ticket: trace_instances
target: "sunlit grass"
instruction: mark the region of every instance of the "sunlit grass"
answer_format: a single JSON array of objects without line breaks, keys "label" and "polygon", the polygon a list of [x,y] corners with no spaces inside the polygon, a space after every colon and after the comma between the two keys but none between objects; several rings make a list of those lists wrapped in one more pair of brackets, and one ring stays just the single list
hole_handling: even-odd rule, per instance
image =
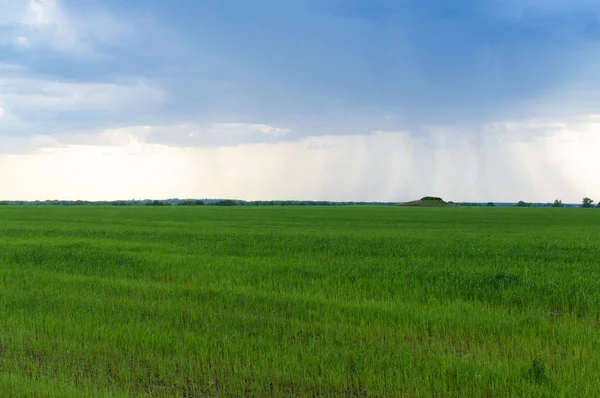
[{"label": "sunlit grass", "polygon": [[188,208],[14,207],[0,207],[0,389],[20,395],[65,396],[463,396],[533,395],[584,396],[600,391],[600,319],[600,211],[579,209],[524,209],[478,208],[424,209],[389,207],[299,208]]}]

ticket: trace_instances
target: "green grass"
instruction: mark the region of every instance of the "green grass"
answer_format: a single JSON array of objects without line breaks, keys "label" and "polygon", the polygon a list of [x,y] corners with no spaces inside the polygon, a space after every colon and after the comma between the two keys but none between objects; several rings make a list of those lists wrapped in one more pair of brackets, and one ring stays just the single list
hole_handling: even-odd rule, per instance
[{"label": "green grass", "polygon": [[108,208],[96,207],[2,207],[0,214],[0,391],[10,391],[16,396],[81,396],[114,397],[143,396],[408,396],[594,396],[600,389],[600,211],[579,209],[340,207],[249,207],[231,208],[205,207]]}]

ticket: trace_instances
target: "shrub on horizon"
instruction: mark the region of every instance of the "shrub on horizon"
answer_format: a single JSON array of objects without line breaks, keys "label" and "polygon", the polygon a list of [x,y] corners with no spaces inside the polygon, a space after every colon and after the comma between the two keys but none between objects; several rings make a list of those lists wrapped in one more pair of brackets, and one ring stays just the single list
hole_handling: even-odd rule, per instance
[{"label": "shrub on horizon", "polygon": [[201,200],[184,200],[177,205],[180,206],[202,206],[206,204]]},{"label": "shrub on horizon", "polygon": [[237,206],[238,204],[235,200],[231,200],[227,199],[225,200],[221,200],[213,204],[216,206]]}]

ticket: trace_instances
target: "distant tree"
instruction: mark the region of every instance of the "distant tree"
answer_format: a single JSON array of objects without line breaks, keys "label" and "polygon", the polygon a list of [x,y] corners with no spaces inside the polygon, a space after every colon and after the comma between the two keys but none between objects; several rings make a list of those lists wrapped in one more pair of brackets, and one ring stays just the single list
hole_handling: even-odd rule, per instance
[{"label": "distant tree", "polygon": [[237,206],[238,203],[234,200],[221,200],[213,204],[216,206]]},{"label": "distant tree", "polygon": [[489,202],[485,205],[488,207],[495,207],[495,204],[493,202]]},{"label": "distant tree", "polygon": [[564,207],[564,205],[562,201],[563,200],[556,199],[552,205],[552,207],[560,208]]},{"label": "distant tree", "polygon": [[182,206],[202,206],[206,204],[201,200],[184,200],[177,205]]},{"label": "distant tree", "polygon": [[519,207],[528,207],[532,206],[530,204],[523,201],[520,201],[514,206]]},{"label": "distant tree", "polygon": [[598,208],[600,208],[600,202],[598,202],[596,206]]},{"label": "distant tree", "polygon": [[146,206],[164,206],[169,205],[163,201],[158,200],[154,200],[147,203],[146,202]]},{"label": "distant tree", "polygon": [[483,203],[475,202],[454,202],[456,203],[452,203],[461,207],[480,207],[485,205]]},{"label": "distant tree", "polygon": [[6,201],[0,201],[0,205],[7,205],[10,204]]},{"label": "distant tree", "polygon": [[591,208],[594,201],[588,197],[584,197],[582,200],[582,206],[580,207],[587,208]]}]

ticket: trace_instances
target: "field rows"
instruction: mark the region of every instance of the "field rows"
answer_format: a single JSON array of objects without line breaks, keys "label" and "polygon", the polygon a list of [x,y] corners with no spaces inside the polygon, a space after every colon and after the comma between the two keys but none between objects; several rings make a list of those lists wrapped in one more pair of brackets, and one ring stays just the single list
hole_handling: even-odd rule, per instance
[{"label": "field rows", "polygon": [[0,207],[0,389],[20,395],[63,396],[442,396],[591,396],[600,389],[600,249],[600,212],[583,209],[529,209],[497,208],[419,209],[385,207],[207,208],[15,207]]}]

